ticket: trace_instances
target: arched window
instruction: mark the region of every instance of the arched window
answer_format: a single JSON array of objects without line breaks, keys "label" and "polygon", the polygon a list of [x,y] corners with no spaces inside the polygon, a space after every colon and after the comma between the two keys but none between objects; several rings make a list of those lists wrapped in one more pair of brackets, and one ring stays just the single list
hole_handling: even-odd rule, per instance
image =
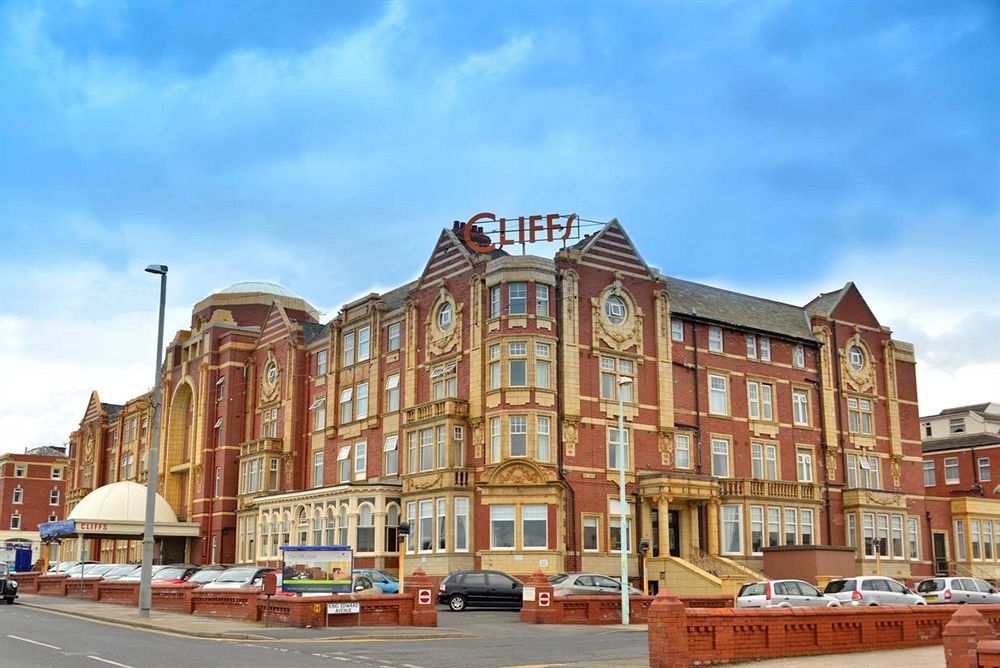
[{"label": "arched window", "polygon": [[309,545],[309,522],[306,509],[304,507],[299,510],[297,517],[298,535],[297,545]]},{"label": "arched window", "polygon": [[281,527],[281,546],[291,545],[290,535],[291,525],[291,518],[289,512],[286,511],[283,515]]},{"label": "arched window", "polygon": [[357,533],[357,551],[360,553],[369,553],[375,551],[375,531],[373,509],[371,505],[366,503],[360,506]]},{"label": "arched window", "polygon": [[313,545],[323,545],[323,516],[321,508],[315,508],[313,516]]},{"label": "arched window", "polygon": [[326,512],[326,538],[325,545],[336,545],[336,522],[335,507],[330,505]]},{"label": "arched window", "polygon": [[347,505],[341,505],[339,510],[338,519],[338,537],[337,545],[349,545],[348,530],[348,520]]},{"label": "arched window", "polygon": [[281,520],[279,514],[273,514],[271,517],[271,535],[272,533],[271,550],[269,556],[275,555],[279,553],[279,547],[281,544],[281,538],[280,534],[281,526]]},{"label": "arched window", "polygon": [[397,531],[400,518],[400,508],[394,504],[389,504],[387,508],[385,524],[385,551],[390,552],[398,552],[398,535]]}]

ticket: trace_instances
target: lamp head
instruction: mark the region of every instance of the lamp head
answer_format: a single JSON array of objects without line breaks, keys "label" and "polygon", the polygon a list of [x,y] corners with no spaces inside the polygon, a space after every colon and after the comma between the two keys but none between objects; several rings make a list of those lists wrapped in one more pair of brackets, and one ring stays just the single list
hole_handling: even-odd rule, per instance
[{"label": "lamp head", "polygon": [[154,264],[152,265],[148,265],[145,269],[146,272],[154,274],[163,275],[167,274],[169,268],[165,265]]}]

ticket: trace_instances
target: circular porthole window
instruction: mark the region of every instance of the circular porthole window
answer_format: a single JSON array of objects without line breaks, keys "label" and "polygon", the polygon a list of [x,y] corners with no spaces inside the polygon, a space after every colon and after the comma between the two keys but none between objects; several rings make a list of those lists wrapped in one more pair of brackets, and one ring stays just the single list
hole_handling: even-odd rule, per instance
[{"label": "circular porthole window", "polygon": [[440,329],[445,332],[449,331],[453,321],[453,308],[450,303],[446,302],[438,309],[437,322]]},{"label": "circular porthole window", "polygon": [[618,325],[622,324],[627,319],[627,306],[624,300],[620,297],[615,295],[607,296],[604,306],[604,313],[611,323]]},{"label": "circular porthole window", "polygon": [[858,346],[852,346],[849,350],[849,364],[851,369],[855,371],[859,371],[864,367],[865,359],[863,350]]},{"label": "circular porthole window", "polygon": [[276,363],[272,361],[267,366],[265,372],[265,376],[268,383],[272,385],[277,382],[278,376],[278,371]]}]

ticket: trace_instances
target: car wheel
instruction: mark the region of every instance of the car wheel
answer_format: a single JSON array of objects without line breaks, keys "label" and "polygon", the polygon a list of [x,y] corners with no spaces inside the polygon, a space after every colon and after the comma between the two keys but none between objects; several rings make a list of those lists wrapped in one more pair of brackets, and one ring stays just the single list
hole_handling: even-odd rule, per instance
[{"label": "car wheel", "polygon": [[14,597],[6,597],[5,599],[7,604],[11,606],[14,602]]},{"label": "car wheel", "polygon": [[450,598],[448,602],[449,608],[453,611],[458,612],[463,611],[466,607],[467,602],[465,596],[461,595],[455,595]]}]

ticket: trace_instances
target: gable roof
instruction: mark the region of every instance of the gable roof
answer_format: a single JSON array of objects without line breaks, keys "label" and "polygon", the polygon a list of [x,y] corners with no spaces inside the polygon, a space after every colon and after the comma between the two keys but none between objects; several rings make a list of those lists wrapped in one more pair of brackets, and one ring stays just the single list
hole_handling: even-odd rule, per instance
[{"label": "gable roof", "polygon": [[586,236],[571,247],[580,251],[580,262],[601,269],[620,272],[656,280],[660,278],[659,274],[653,271],[645,261],[624,229],[616,218],[610,221],[596,233]]},{"label": "gable roof", "polygon": [[[848,315],[849,320],[872,326],[879,326],[878,320],[854,282],[849,280],[840,290],[821,294],[805,306],[806,312],[814,311],[827,318],[833,319],[835,312],[843,305],[849,304],[851,299],[855,300],[855,305],[861,309],[860,314],[856,312],[852,315]],[[864,323],[859,317],[869,319],[869,323]]]},{"label": "gable roof", "polygon": [[[480,255],[466,246],[464,242],[452,230],[443,229],[426,264],[417,282],[421,284],[448,277],[452,275],[472,268],[472,258]],[[499,257],[507,253],[501,250],[490,253],[489,257]]]},{"label": "gable roof", "polygon": [[671,277],[664,277],[671,303],[671,312],[757,331],[776,334],[812,342],[816,340],[803,308],[796,306]]},{"label": "gable roof", "polygon": [[926,440],[922,442],[922,452],[927,453],[948,450],[964,449],[977,446],[1000,445],[1000,434],[985,432],[982,433],[966,434],[957,435]]},{"label": "gable roof", "polygon": [[321,324],[308,321],[299,320],[295,323],[302,327],[304,343],[308,345],[323,337],[329,328],[329,324]]},{"label": "gable roof", "polygon": [[393,311],[405,305],[410,291],[417,286],[419,281],[415,280],[403,285],[382,294],[381,299],[385,304],[387,311]]}]

